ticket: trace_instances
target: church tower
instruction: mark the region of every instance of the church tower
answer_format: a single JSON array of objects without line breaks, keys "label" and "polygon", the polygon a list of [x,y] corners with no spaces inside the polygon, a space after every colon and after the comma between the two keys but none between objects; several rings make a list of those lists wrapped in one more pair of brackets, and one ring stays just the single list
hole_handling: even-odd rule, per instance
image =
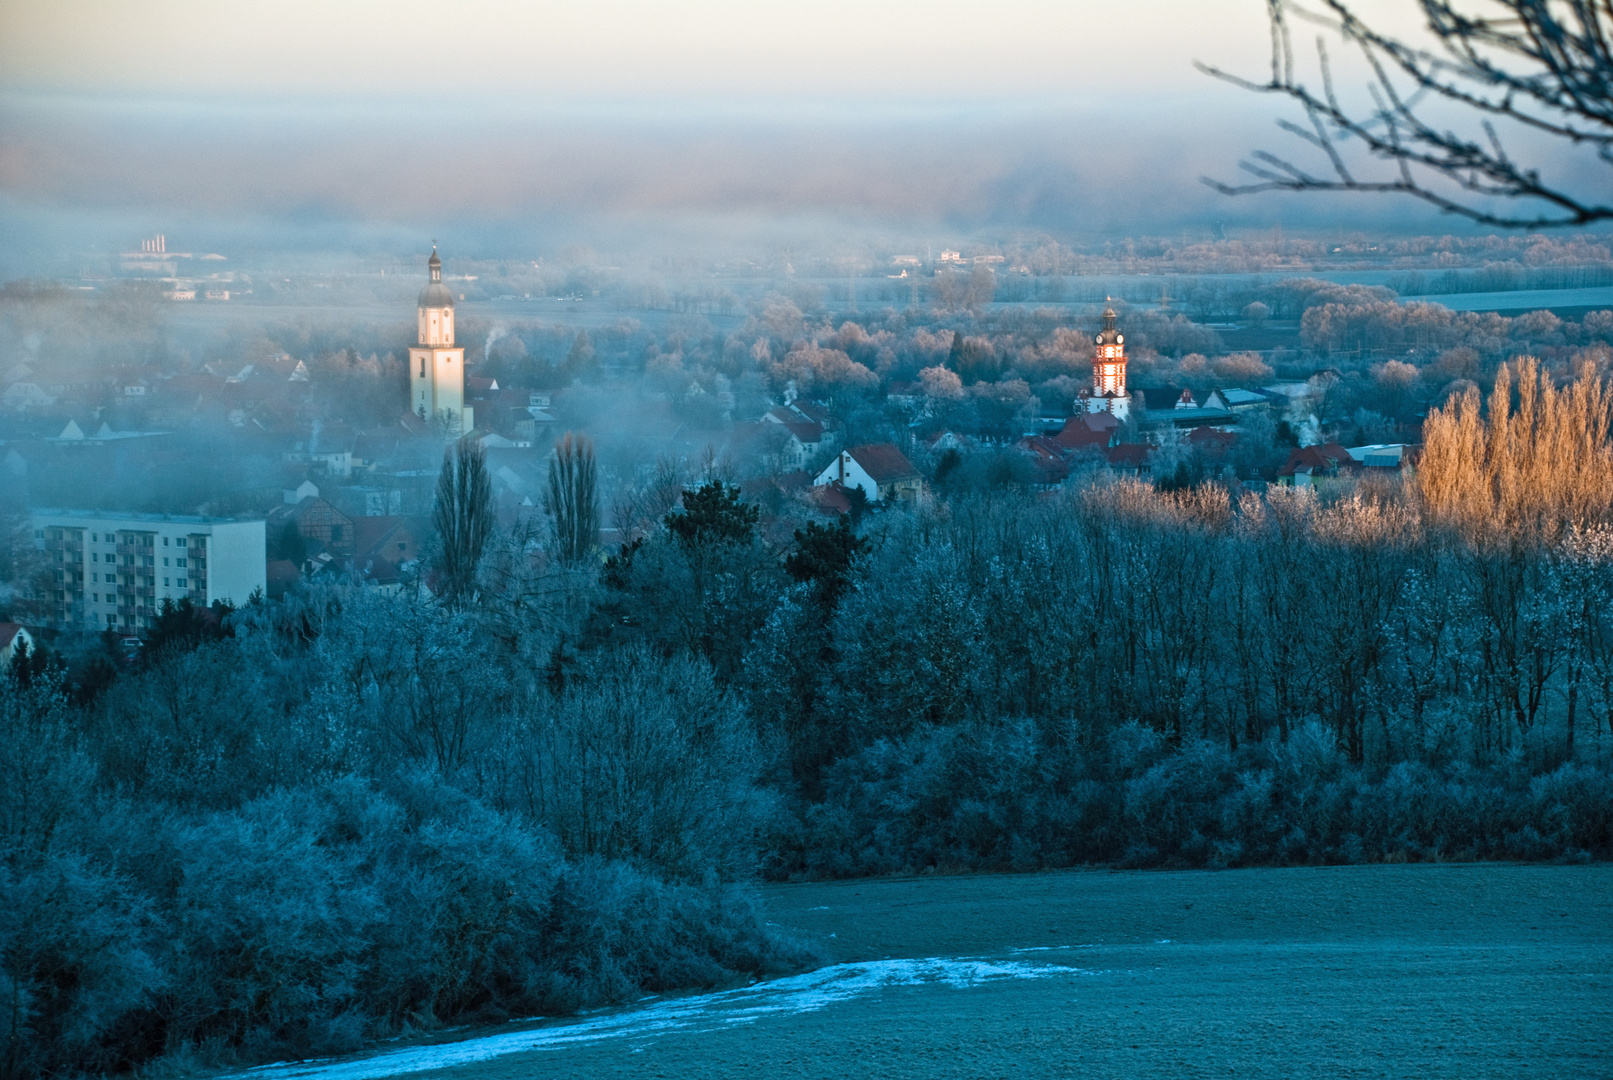
[{"label": "church tower", "polygon": [[1124,336],[1117,331],[1117,317],[1111,306],[1106,306],[1103,316],[1103,328],[1097,336],[1093,365],[1094,378],[1092,395],[1087,400],[1088,412],[1109,412],[1124,422],[1129,415],[1130,399],[1126,384],[1126,360],[1124,350]]},{"label": "church tower", "polygon": [[418,344],[410,349],[410,410],[423,419],[442,422],[447,435],[453,439],[473,428],[473,410],[464,406],[464,349],[454,345],[454,297],[442,282],[441,261],[434,246],[428,265],[430,280],[420,293],[418,300]]}]

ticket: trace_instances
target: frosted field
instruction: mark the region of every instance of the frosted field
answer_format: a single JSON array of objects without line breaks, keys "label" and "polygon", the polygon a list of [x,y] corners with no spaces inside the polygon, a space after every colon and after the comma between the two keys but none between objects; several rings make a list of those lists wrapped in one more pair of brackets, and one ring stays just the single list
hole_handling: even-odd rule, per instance
[{"label": "frosted field", "polygon": [[1417,301],[1438,304],[1452,311],[1501,311],[1566,309],[1592,307],[1613,308],[1613,285],[1567,289],[1549,289],[1491,292],[1462,293],[1400,297],[1402,303]]},{"label": "frosted field", "polygon": [[774,920],[823,941],[833,963],[819,971],[746,987],[656,1000],[578,1019],[509,1025],[485,1034],[346,1059],[272,1066],[243,1074],[261,1080],[348,1080],[435,1075],[492,1080],[544,1077],[1293,1077],[1611,1077],[1613,1067],[1613,867],[1491,866],[1372,867],[1167,873],[1078,872],[1014,876],[902,879],[775,887],[766,891]]}]

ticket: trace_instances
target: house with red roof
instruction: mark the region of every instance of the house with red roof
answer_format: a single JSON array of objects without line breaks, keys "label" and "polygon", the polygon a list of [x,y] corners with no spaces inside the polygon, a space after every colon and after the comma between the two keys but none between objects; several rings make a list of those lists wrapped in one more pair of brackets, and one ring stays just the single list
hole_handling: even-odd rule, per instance
[{"label": "house with red roof", "polygon": [[923,493],[922,475],[893,443],[863,445],[844,449],[815,479],[815,486],[837,484],[845,488],[860,488],[871,504],[915,502]]},{"label": "house with red roof", "polygon": [[1237,434],[1210,427],[1199,427],[1191,430],[1186,439],[1189,446],[1198,451],[1210,460],[1219,461],[1225,458],[1237,441]]},{"label": "house with red roof", "polygon": [[1066,478],[1070,471],[1068,451],[1051,437],[1033,435],[1021,439],[1016,445],[1030,456],[1037,468],[1042,482],[1046,484],[1058,484]]},{"label": "house with red roof", "polygon": [[1347,475],[1355,473],[1361,467],[1348,450],[1337,442],[1295,448],[1276,476],[1280,485],[1294,487],[1312,486],[1319,480],[1337,477],[1342,472]]},{"label": "house with red roof", "polygon": [[1073,416],[1067,419],[1063,428],[1053,437],[1053,441],[1066,450],[1074,450],[1088,447],[1102,449],[1115,445],[1119,438],[1120,421],[1110,412],[1092,412]]},{"label": "house with red roof", "polygon": [[1112,470],[1123,475],[1140,476],[1148,472],[1151,467],[1151,458],[1156,448],[1152,444],[1140,443],[1126,443],[1108,448],[1105,452],[1105,459]]}]

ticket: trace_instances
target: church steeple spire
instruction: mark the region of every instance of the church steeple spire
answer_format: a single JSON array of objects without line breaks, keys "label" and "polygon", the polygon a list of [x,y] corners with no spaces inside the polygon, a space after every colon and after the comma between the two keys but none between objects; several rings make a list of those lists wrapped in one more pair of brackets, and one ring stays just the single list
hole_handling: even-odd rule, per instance
[{"label": "church steeple spire", "polygon": [[433,251],[428,263],[430,282],[421,290],[417,303],[419,318],[419,345],[452,346],[454,342],[453,326],[455,301],[453,295],[442,281],[442,263],[433,244]]}]

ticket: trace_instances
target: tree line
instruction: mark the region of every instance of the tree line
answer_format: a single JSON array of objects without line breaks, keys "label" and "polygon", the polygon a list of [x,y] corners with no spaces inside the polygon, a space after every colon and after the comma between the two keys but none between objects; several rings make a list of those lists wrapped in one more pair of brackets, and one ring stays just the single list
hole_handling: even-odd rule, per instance
[{"label": "tree line", "polygon": [[1421,464],[1400,479],[1247,494],[1210,482],[1171,489],[1084,473],[1057,489],[940,484],[922,506],[772,532],[740,490],[717,479],[636,493],[610,551],[601,550],[598,475],[587,440],[565,439],[553,463],[545,513],[501,527],[491,516],[480,457],[469,443],[450,450],[439,489],[437,554],[415,587],[392,593],[326,580],[225,613],[169,613],[169,631],[132,662],[63,640],[0,678],[0,952],[6,1076],[207,1066],[340,1051],[383,1036],[631,999],[645,991],[724,984],[810,964],[811,949],[767,925],[751,887],[756,879],[1077,865],[1222,866],[1483,858],[1588,859],[1613,855],[1613,484],[1608,388],[1590,368],[1561,386],[1530,362],[1507,368],[1487,403],[1472,392],[1431,415]]}]

